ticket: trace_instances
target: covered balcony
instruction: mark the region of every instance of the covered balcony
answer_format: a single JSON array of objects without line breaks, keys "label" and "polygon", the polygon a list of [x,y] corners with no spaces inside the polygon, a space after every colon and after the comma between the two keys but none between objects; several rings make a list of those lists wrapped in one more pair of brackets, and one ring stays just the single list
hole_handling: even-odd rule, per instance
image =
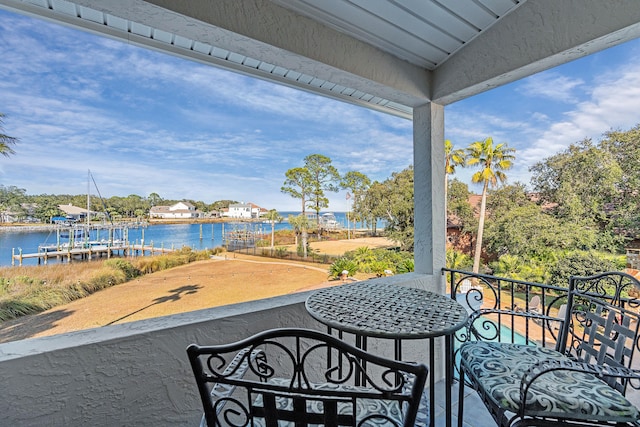
[{"label": "covered balcony", "polygon": [[[185,349],[191,343],[223,343],[236,341],[267,329],[283,327],[302,327],[326,331],[326,327],[313,319],[306,310],[304,302],[313,291],[251,302],[53,336],[13,342],[0,345],[0,367],[4,397],[0,407],[11,425],[198,425],[203,411]],[[493,421],[475,393],[469,389],[466,406],[476,427],[493,426]],[[412,360],[428,360],[427,345],[424,340],[403,342],[403,357]],[[420,274],[410,274],[372,280],[403,286],[415,286],[421,283]],[[393,358],[393,346],[391,340],[369,339],[369,351]],[[437,381],[436,426],[445,426],[445,414],[442,398],[445,381]],[[436,357],[437,364],[447,363],[442,348],[438,347]],[[344,340],[353,344],[354,337],[345,333]]]},{"label": "covered balcony", "polygon": [[[221,344],[240,340],[263,330],[284,327],[300,327],[326,331],[326,326],[312,319],[305,307],[305,301],[314,290],[280,297],[46,337],[13,342],[0,345],[0,366],[6,398],[2,402],[2,410],[11,425],[199,425],[202,409],[185,348],[192,343]],[[476,339],[496,340],[553,347],[558,334],[562,312],[561,302],[566,301],[567,288],[454,270],[444,269],[441,274],[450,296],[460,302],[471,313],[482,308],[497,327],[478,327]],[[479,427],[496,425],[473,388],[467,388],[465,395],[465,425]],[[427,362],[429,356],[426,340],[404,340],[402,358]],[[429,375],[437,375],[435,426],[446,426],[446,414],[443,397],[445,386],[441,371],[432,370]],[[412,273],[372,280],[382,284],[414,287],[422,282],[419,274]],[[368,347],[371,352],[393,358],[394,352],[392,340],[369,338]],[[441,344],[435,348],[436,365],[452,364],[457,377],[459,363],[455,349],[453,355],[447,356]],[[467,328],[457,331],[454,341],[454,349],[469,339]],[[640,406],[640,392],[631,386],[626,395],[633,404]],[[452,388],[452,422],[456,422],[457,382]],[[519,316],[491,315],[491,310],[514,310]],[[354,345],[354,335],[345,334],[342,339]],[[537,306],[530,304],[535,295],[541,299]],[[530,314],[548,317],[543,322]]]},{"label": "covered balcony", "polygon": [[[375,280],[445,294],[452,292],[442,271],[445,265],[444,125],[446,105],[640,36],[640,10],[636,0],[603,1],[485,0],[463,0],[446,9],[441,1],[400,1],[388,2],[281,0],[197,0],[186,2],[163,0],[0,0],[0,7],[29,14],[146,47],[402,117],[412,120],[415,182],[415,273]],[[220,343],[234,341],[264,329],[291,326],[324,330],[324,326],[312,319],[304,307],[308,292],[271,299],[0,345],[0,374],[3,396],[0,400],[1,425],[197,425],[202,411],[184,348],[191,343]],[[494,424],[472,391],[466,406],[476,427]],[[431,374],[441,381],[446,363],[451,364],[440,342]],[[408,358],[427,358],[424,342],[414,341],[402,352]],[[375,340],[368,348],[387,356],[393,354],[387,342]],[[439,425],[443,425],[441,414],[435,413]]]}]

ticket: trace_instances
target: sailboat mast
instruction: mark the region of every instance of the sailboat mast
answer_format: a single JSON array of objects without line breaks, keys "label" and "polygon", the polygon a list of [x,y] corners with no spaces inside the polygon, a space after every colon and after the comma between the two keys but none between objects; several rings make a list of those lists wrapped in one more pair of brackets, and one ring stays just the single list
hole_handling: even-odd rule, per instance
[{"label": "sailboat mast", "polygon": [[90,181],[91,175],[90,170],[88,170],[87,189],[87,216],[86,220],[87,226],[87,234],[89,229],[90,223]]}]

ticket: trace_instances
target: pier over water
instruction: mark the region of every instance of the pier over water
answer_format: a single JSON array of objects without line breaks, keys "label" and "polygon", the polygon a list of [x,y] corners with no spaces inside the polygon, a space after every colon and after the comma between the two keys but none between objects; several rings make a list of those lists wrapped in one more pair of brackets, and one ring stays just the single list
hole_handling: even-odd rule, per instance
[{"label": "pier over water", "polygon": [[16,254],[14,249],[12,256],[12,266],[17,262],[19,266],[22,266],[23,260],[36,258],[38,265],[42,264],[47,265],[49,260],[54,259],[58,261],[66,260],[70,263],[73,259],[80,260],[91,260],[97,257],[128,256],[134,256],[150,254],[151,255],[155,254],[173,252],[174,248],[154,247],[153,245],[129,244],[116,244],[112,245],[92,245],[88,247],[79,247],[73,248],[67,245],[66,249],[40,251],[36,253],[29,253],[23,254],[21,250]]},{"label": "pier over water", "polygon": [[[144,245],[144,237],[140,243],[130,243],[129,238],[129,228],[140,226],[136,223],[100,224],[66,224],[57,224],[50,230],[46,241],[38,246],[37,252],[23,253],[22,248],[12,248],[11,263],[21,265],[25,259],[37,259],[37,264],[47,264],[50,259],[70,262],[74,259],[89,260],[98,257],[126,256],[131,254],[136,255],[149,253],[150,254],[171,252],[174,248],[154,247],[153,243]],[[55,242],[48,242],[54,236]]]}]

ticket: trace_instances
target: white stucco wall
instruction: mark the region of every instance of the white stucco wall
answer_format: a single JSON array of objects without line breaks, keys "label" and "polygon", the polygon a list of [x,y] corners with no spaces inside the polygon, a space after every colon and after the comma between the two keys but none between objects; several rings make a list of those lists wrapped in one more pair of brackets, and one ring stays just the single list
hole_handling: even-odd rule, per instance
[{"label": "white stucco wall", "polygon": [[220,343],[234,341],[265,329],[284,326],[319,327],[303,309],[304,295],[298,294],[270,300],[265,300],[72,333],[52,337],[28,340],[0,345],[0,372],[2,395],[0,402],[0,425],[27,426],[185,425],[198,425],[201,407],[185,350],[189,343]]},{"label": "white stucco wall", "polygon": [[[312,319],[304,308],[304,302],[309,293],[299,293],[275,298],[71,333],[50,337],[0,344],[0,426],[133,426],[160,425],[193,426],[198,425],[202,410],[185,349],[191,343],[221,343],[235,341],[266,329],[281,327],[303,327],[325,330],[323,326]],[[403,286],[430,287],[434,277],[414,274],[378,279]],[[417,341],[403,345],[403,356],[408,360],[427,360],[426,342]],[[369,340],[369,351],[392,357],[393,347],[390,340]]]}]

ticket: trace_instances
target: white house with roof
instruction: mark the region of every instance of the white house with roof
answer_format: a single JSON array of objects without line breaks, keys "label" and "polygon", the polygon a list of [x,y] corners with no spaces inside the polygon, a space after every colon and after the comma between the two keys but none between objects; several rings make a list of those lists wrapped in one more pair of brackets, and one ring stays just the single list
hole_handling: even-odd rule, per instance
[{"label": "white house with roof", "polygon": [[68,220],[70,218],[77,221],[82,221],[86,220],[87,216],[87,211],[91,217],[96,217],[99,213],[95,211],[91,211],[85,208],[78,207],[71,204],[64,204],[62,205],[58,205],[58,207],[65,215]]},{"label": "white house with roof", "polygon": [[247,219],[256,219],[262,216],[267,213],[267,209],[261,207],[252,203],[237,203],[235,204],[230,204],[228,210],[223,211],[223,216],[232,218]]},{"label": "white house with roof", "polygon": [[199,218],[203,216],[201,211],[197,210],[195,206],[188,202],[182,201],[170,206],[155,206],[150,209],[149,216],[150,218],[165,219],[188,219]]},{"label": "white house with roof", "polygon": [[40,222],[35,216],[35,212],[38,204],[28,203],[21,203],[19,208],[10,207],[2,210],[0,210],[0,223],[28,222]]}]

